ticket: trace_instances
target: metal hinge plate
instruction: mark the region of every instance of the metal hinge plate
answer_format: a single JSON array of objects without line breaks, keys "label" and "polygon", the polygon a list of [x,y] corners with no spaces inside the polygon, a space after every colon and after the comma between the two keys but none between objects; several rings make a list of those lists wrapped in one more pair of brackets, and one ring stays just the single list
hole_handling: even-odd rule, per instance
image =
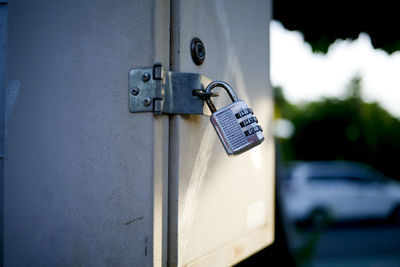
[{"label": "metal hinge plate", "polygon": [[129,110],[134,113],[139,112],[152,112],[156,114],[203,114],[203,110],[204,100],[197,96],[192,95],[193,90],[204,90],[211,81],[211,80],[200,74],[194,73],[172,72],[163,70],[162,65],[156,62],[153,67],[145,68],[136,68],[131,70],[129,74]]}]

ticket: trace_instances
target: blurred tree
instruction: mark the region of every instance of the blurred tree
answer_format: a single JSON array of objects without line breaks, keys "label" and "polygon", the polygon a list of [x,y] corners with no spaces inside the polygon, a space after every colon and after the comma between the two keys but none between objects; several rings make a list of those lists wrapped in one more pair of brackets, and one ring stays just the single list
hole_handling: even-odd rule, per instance
[{"label": "blurred tree", "polygon": [[277,116],[290,120],[295,125],[295,133],[291,139],[278,139],[283,160],[346,160],[366,163],[393,178],[400,180],[400,171],[397,166],[397,156],[400,152],[400,121],[389,113],[377,103],[368,103],[362,100],[362,78],[358,76],[350,81],[344,99],[334,98],[328,98],[296,106],[288,102],[284,96],[282,88],[275,88],[276,108]]},{"label": "blurred tree", "polygon": [[376,48],[380,48],[389,53],[400,51],[400,28],[395,26],[398,22],[398,12],[400,5],[398,1],[385,0],[377,1],[331,1],[309,0],[305,1],[275,0],[273,3],[273,19],[281,21],[287,30],[300,30],[304,35],[304,40],[308,42],[311,46],[313,51],[327,53],[330,45],[334,43],[337,39],[356,39],[360,33],[367,33],[371,38],[372,45]]}]

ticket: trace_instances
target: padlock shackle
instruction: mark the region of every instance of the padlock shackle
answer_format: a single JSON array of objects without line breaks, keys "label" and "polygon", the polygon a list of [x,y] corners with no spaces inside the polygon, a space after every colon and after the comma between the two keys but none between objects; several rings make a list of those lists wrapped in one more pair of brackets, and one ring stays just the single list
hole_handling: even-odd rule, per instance
[{"label": "padlock shackle", "polygon": [[[220,87],[226,90],[226,91],[230,97],[230,99],[234,102],[240,101],[239,100],[235,93],[229,84],[225,82],[221,81],[214,81],[210,83],[205,90],[206,95],[207,94],[211,94],[211,91],[216,87]],[[211,99],[212,98],[208,98],[207,97],[206,102],[212,113],[216,112],[217,110]]]}]

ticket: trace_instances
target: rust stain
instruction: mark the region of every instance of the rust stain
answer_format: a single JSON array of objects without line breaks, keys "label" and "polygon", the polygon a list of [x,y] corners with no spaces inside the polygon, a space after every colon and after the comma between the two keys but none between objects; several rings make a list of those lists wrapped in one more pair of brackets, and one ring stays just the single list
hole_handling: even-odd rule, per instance
[{"label": "rust stain", "polygon": [[244,251],[244,248],[241,246],[236,246],[232,249],[234,249],[234,252],[235,258],[240,258],[242,255]]}]

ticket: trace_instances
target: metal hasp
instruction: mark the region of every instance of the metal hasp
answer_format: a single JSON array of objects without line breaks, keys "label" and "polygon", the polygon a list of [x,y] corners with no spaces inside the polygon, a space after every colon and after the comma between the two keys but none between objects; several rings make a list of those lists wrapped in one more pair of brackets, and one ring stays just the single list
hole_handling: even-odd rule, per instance
[{"label": "metal hasp", "polygon": [[203,114],[203,109],[204,101],[196,92],[203,91],[211,81],[211,80],[201,74],[165,71],[160,63],[156,63],[153,67],[145,68],[136,68],[131,70],[129,74],[129,109],[131,113],[142,112],[152,112],[155,114]]}]

